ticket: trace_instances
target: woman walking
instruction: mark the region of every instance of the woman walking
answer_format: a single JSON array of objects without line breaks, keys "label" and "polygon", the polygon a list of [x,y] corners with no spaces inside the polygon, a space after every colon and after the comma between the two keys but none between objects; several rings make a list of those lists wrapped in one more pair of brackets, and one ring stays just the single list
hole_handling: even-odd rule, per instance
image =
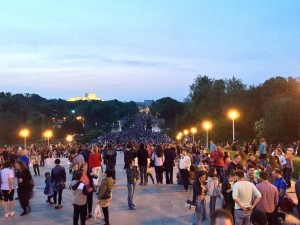
[{"label": "woman walking", "polygon": [[152,159],[154,162],[156,176],[157,184],[162,184],[163,182],[163,165],[165,160],[162,147],[161,145],[158,145],[156,149],[153,153],[152,155]]},{"label": "woman walking", "polygon": [[197,175],[197,179],[196,180],[193,184],[193,202],[196,203],[195,218],[195,222],[192,224],[195,225],[201,225],[204,220],[206,220],[205,200],[206,192],[206,172],[204,171],[199,171]]},{"label": "woman walking", "polygon": [[[15,214],[14,209],[14,198],[13,200],[14,192],[14,171],[10,168],[12,168],[12,164],[11,161],[5,161],[3,164],[3,168],[1,172],[1,189],[3,196],[3,204],[6,218]],[[10,211],[8,210],[8,206],[10,207]]]},{"label": "woman walking", "polygon": [[[62,203],[62,195],[63,189],[65,189],[66,176],[66,172],[64,167],[60,166],[60,159],[55,159],[54,164],[55,162],[55,166],[56,167],[52,168],[51,175],[52,181],[53,183],[54,193],[53,197],[55,205],[55,209],[59,209],[62,208],[61,201]],[[58,196],[58,200],[57,198]]]},{"label": "woman walking", "polygon": [[100,192],[98,197],[99,203],[102,208],[104,216],[105,224],[103,225],[110,225],[109,220],[109,212],[108,208],[110,203],[112,200],[112,190],[116,180],[112,179],[113,173],[114,172],[110,170],[106,170],[104,174],[104,178],[102,179]]},{"label": "woman walking", "polygon": [[31,197],[32,193],[33,186],[31,173],[30,172],[26,167],[25,163],[22,161],[17,161],[15,165],[15,167],[18,173],[18,195],[20,204],[23,210],[22,214],[19,216],[23,216],[29,213],[30,211],[29,201]]}]

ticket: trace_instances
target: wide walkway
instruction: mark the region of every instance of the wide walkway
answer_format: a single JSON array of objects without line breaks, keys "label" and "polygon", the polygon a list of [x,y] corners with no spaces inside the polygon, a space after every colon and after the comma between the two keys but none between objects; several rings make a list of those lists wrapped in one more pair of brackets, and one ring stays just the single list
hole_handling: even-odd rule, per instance
[{"label": "wide walkway", "polygon": [[[193,220],[193,213],[184,208],[186,198],[188,193],[181,191],[182,186],[174,185],[153,185],[150,180],[148,187],[142,187],[138,185],[136,191],[134,198],[134,202],[137,206],[137,210],[133,211],[129,210],[127,206],[127,198],[126,175],[123,169],[123,154],[118,151],[117,168],[117,183],[113,192],[113,200],[109,208],[110,212],[110,220],[112,225],[162,225],[166,224],[177,225],[181,225],[190,224]],[[73,212],[72,201],[72,192],[68,189],[64,190],[63,195],[63,208],[59,210],[55,210],[53,206],[49,206],[45,201],[47,197],[43,194],[44,186],[44,173],[51,170],[54,164],[54,159],[48,159],[44,168],[41,168],[41,177],[34,177],[36,184],[34,192],[35,192],[33,199],[31,200],[32,212],[28,215],[21,217],[18,215],[22,212],[18,201],[14,201],[16,205],[15,209],[16,213],[13,217],[5,218],[2,205],[0,208],[0,224],[7,225],[60,225],[62,224],[71,225]],[[288,224],[300,224],[298,220],[293,215],[287,215]],[[87,222],[88,225],[99,224],[103,224],[102,220],[89,219]],[[65,166],[67,173],[67,159],[62,159],[62,166]],[[72,178],[68,175],[68,186]],[[174,174],[174,183],[176,180],[176,171]],[[203,223],[205,225],[209,224],[209,220]],[[96,194],[93,202],[96,204]],[[291,188],[288,192],[295,192]]]}]

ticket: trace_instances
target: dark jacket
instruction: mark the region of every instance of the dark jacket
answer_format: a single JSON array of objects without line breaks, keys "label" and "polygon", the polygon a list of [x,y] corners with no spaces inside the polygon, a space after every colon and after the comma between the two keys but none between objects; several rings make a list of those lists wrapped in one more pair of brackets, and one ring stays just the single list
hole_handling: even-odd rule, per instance
[{"label": "dark jacket", "polygon": [[134,184],[139,177],[139,174],[137,170],[136,169],[132,169],[128,168],[127,170],[126,168],[127,178],[127,183]]},{"label": "dark jacket", "polygon": [[171,148],[166,148],[164,151],[165,160],[164,165],[167,167],[173,167],[174,165],[174,161],[176,157],[175,154],[174,150],[170,149]]},{"label": "dark jacket", "polygon": [[228,167],[227,173],[227,177],[229,177],[229,176],[231,172],[231,171],[239,169],[243,169],[243,167],[241,165],[237,164],[235,164],[232,160]]},{"label": "dark jacket", "polygon": [[59,165],[56,165],[53,169],[52,167],[51,173],[51,177],[53,182],[58,184],[61,183],[65,183],[66,181],[66,173],[65,168]]},{"label": "dark jacket", "polygon": [[115,149],[111,149],[104,151],[103,156],[104,165],[105,164],[111,164],[116,165],[116,161],[117,153]]},{"label": "dark jacket", "polygon": [[234,203],[233,197],[232,196],[232,192],[227,193],[227,190],[231,189],[232,187],[230,183],[229,184],[228,180],[225,180],[222,185],[222,193],[224,197],[225,202],[230,203]]},{"label": "dark jacket", "polygon": [[88,149],[85,149],[79,153],[84,157],[85,162],[88,163],[89,155],[90,157],[91,151]]},{"label": "dark jacket", "polygon": [[144,167],[148,165],[148,158],[150,158],[148,151],[145,149],[139,149],[137,153],[138,162],[138,166]]},{"label": "dark jacket", "polygon": [[[197,179],[193,184],[193,202],[197,202],[195,201],[199,198],[197,197],[203,194],[203,191],[201,187],[199,179]],[[204,194],[206,194],[205,192]]]}]

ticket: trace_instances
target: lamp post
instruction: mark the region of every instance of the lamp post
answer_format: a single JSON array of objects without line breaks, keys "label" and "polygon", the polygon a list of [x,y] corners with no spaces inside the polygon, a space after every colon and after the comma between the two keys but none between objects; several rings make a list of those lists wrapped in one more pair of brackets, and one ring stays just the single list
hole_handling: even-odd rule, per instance
[{"label": "lamp post", "polygon": [[70,111],[72,112],[74,119],[74,134],[75,136],[76,130],[75,125],[76,127],[75,123],[76,123],[75,110]]},{"label": "lamp post", "polygon": [[191,132],[193,136],[193,144],[195,142],[194,137],[195,133],[197,133],[197,128],[196,127],[192,127],[191,130]]},{"label": "lamp post", "polygon": [[182,136],[182,132],[179,132],[176,138],[177,138],[178,141],[181,142]]},{"label": "lamp post", "polygon": [[44,129],[44,120],[45,114],[40,114],[40,115],[42,119],[42,134],[41,132],[42,136],[41,134],[42,138],[42,145],[43,147],[43,143],[44,139],[43,137]]},{"label": "lamp post", "polygon": [[202,126],[204,129],[205,131],[206,129],[206,146],[208,149],[208,130],[212,128],[212,123],[209,121],[204,121],[202,125]]},{"label": "lamp post", "polygon": [[183,132],[185,136],[185,141],[187,141],[187,135],[189,134],[189,130],[185,129]]},{"label": "lamp post", "polygon": [[228,116],[231,120],[232,118],[232,122],[233,132],[232,130],[233,134],[233,141],[235,141],[235,118],[236,120],[239,116],[239,112],[235,110],[231,110],[228,112]]},{"label": "lamp post", "polygon": [[44,137],[47,138],[48,142],[48,147],[50,147],[50,142],[49,141],[52,136],[53,136],[53,132],[50,130],[46,130],[44,133]]},{"label": "lamp post", "polygon": [[20,130],[19,134],[23,139],[24,137],[24,148],[26,151],[26,138],[29,136],[30,132],[28,129],[23,129],[21,130]]}]

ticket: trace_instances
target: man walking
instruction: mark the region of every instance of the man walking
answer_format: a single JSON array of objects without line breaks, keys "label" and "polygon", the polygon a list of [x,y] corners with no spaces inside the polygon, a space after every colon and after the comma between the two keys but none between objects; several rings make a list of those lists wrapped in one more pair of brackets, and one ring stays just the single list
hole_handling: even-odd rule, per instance
[{"label": "man walking", "polygon": [[[237,177],[237,182],[233,185],[232,189],[233,189],[232,195],[235,202],[234,219],[235,217],[235,225],[239,225],[243,224],[245,225],[249,225],[251,224],[250,220],[250,216],[252,211],[257,205],[260,202],[261,198],[261,194],[255,186],[251,183],[247,181],[245,181],[244,172],[243,170],[238,170],[235,172]],[[252,201],[255,196],[255,200],[253,204],[252,205]]]},{"label": "man walking", "polygon": [[145,185],[145,187],[148,183],[147,169],[148,165],[148,158],[150,158],[148,151],[145,148],[144,144],[142,143],[141,142],[139,150],[137,152],[138,164],[140,172],[140,178],[141,180],[140,185]]},{"label": "man walking", "polygon": [[268,224],[276,224],[276,220],[277,218],[275,213],[275,209],[278,204],[279,198],[277,188],[272,184],[268,181],[269,176],[267,172],[261,171],[260,173],[261,183],[260,183],[256,185],[257,189],[261,192],[262,198],[260,202],[258,203],[257,208],[258,209],[262,210],[266,214],[268,222]]}]

